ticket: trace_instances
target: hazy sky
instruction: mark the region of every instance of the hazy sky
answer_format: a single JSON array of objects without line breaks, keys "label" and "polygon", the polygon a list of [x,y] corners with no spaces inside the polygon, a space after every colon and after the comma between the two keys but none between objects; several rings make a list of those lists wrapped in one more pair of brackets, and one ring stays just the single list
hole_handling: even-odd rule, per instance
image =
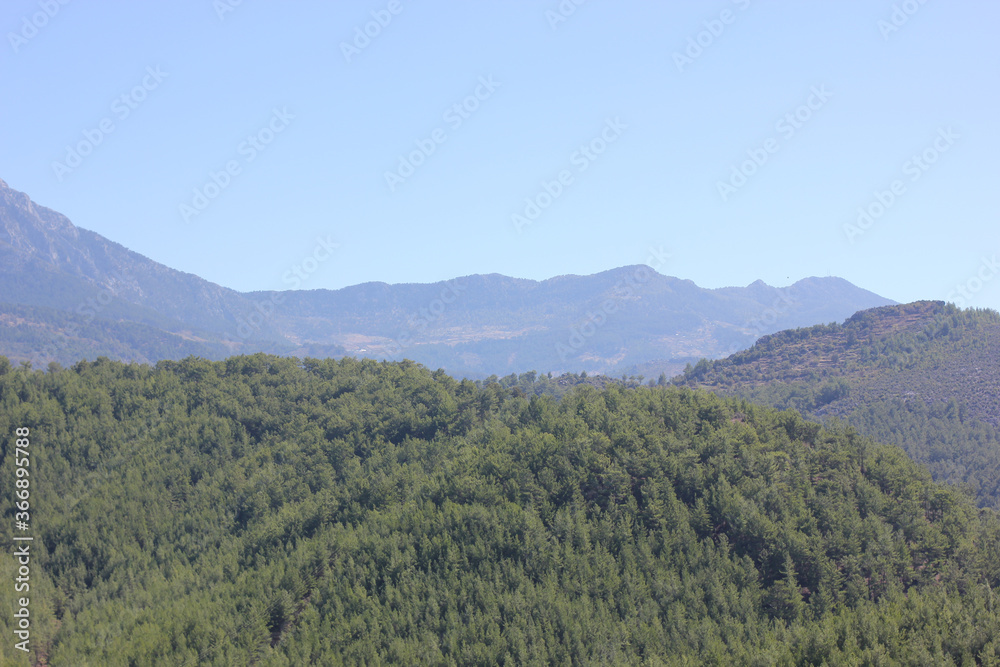
[{"label": "hazy sky", "polygon": [[758,278],[779,287],[808,276],[837,275],[894,300],[942,299],[1000,309],[998,206],[1000,163],[1000,4],[967,0],[732,1],[692,2],[456,1],[270,2],[263,0],[179,0],[175,2],[4,0],[0,13],[0,178],[71,220],[164,264],[239,290],[284,289],[289,268],[305,269],[299,288],[336,288],[367,281],[428,282],[479,272],[538,279],[641,263],[707,287],[749,284]]}]

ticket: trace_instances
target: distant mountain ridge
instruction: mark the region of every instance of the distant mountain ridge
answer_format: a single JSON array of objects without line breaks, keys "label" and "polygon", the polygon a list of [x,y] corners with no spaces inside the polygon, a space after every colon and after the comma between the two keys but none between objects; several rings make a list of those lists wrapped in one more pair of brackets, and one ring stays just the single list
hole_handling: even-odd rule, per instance
[{"label": "distant mountain ridge", "polygon": [[95,233],[75,227],[64,215],[38,205],[0,180],[0,352],[15,360],[72,362],[101,355],[121,360],[146,362],[194,355],[214,359],[256,351],[303,356],[364,356],[413,360],[457,374],[476,377],[532,370],[614,372],[658,359],[658,365],[678,372],[688,360],[720,356],[747,347],[759,336],[786,328],[842,320],[858,310],[894,303],[839,278],[807,278],[782,289],[757,281],[748,286],[704,289],[687,280],[662,275],[645,265],[621,267],[589,276],[564,275],[541,281],[477,274],[431,284],[368,283],[335,290],[237,292],[153,261]]},{"label": "distant mountain ridge", "polygon": [[[893,303],[836,278],[808,278],[784,289],[759,284],[746,288],[701,289],[691,281],[660,275],[645,265],[616,268],[590,276],[561,276],[540,282],[495,275],[474,275],[429,285],[369,283],[334,291],[323,290],[283,293],[282,309],[290,330],[324,343],[343,345],[349,350],[410,356],[433,367],[439,366],[472,374],[521,372],[534,369],[609,372],[640,360],[665,359],[679,371],[687,359],[720,355],[748,346],[759,335],[787,327],[843,319],[859,309]],[[264,300],[276,297],[276,292],[253,293]]]}]

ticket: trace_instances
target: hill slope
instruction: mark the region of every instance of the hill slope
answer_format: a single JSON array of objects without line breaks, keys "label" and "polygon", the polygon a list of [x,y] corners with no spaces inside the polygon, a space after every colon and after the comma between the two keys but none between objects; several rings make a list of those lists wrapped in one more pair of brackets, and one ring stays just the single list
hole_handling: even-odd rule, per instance
[{"label": "hill slope", "polygon": [[[0,358],[0,433],[30,427],[33,640],[52,665],[351,664],[990,664],[1000,658],[1000,617],[991,592],[1000,582],[1000,530],[995,512],[977,509],[955,489],[935,484],[896,448],[877,445],[847,430],[827,430],[791,414],[678,388],[578,388],[559,401],[456,380],[410,364],[291,359],[256,355],[214,363],[196,359],[140,367],[101,360],[50,373],[14,370]],[[13,480],[13,439],[0,439],[0,472]],[[9,664],[26,664],[7,641],[0,648]],[[0,572],[12,578],[17,562],[3,551]],[[0,587],[0,604],[12,608],[13,587]],[[13,508],[10,484],[0,487],[4,507]]]},{"label": "hill slope", "polygon": [[721,360],[700,362],[675,380],[677,384],[700,387],[782,408],[794,408],[813,418],[842,418],[866,434],[902,446],[914,459],[929,466],[936,479],[969,485],[982,504],[1000,505],[1000,315],[990,310],[961,310],[941,302],[918,302],[860,312],[841,325],[822,326],[786,331],[762,338],[750,349]]}]

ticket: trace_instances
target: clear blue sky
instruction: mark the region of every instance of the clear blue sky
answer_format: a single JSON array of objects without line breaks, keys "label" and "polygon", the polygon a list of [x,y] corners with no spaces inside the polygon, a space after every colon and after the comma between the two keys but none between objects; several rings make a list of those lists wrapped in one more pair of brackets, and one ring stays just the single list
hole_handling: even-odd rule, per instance
[{"label": "clear blue sky", "polygon": [[[535,279],[641,263],[707,287],[748,284],[758,278],[778,287],[812,275],[836,275],[897,301],[954,298],[956,285],[966,286],[962,304],[1000,309],[1000,278],[997,192],[1000,173],[1000,4],[972,0],[793,2],[584,2],[580,5],[556,0],[301,2],[182,0],[166,3],[5,0],[0,11],[0,178],[71,220],[164,264],[239,290],[287,288],[281,276],[306,261],[304,288],[337,288],[366,281],[427,282],[489,271]],[[858,225],[858,207],[880,215]],[[667,261],[651,259],[650,247],[670,253]],[[399,164],[417,150],[414,169]],[[317,238],[338,248],[328,257]]]}]

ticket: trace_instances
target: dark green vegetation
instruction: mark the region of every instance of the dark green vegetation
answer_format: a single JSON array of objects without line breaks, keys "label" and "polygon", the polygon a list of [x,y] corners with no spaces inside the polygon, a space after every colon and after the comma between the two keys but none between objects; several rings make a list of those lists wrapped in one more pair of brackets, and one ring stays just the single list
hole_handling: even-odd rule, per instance
[{"label": "dark green vegetation", "polygon": [[914,460],[927,465],[936,479],[967,486],[984,506],[1000,507],[1000,315],[990,310],[963,310],[938,302],[920,302],[860,312],[841,325],[833,324],[782,332],[762,338],[753,348],[716,362],[704,360],[686,370],[676,383],[739,396],[758,403],[797,410],[816,419],[840,418],[879,441],[901,445]]},{"label": "dark green vegetation", "polygon": [[[994,592],[1000,583],[1000,525],[993,510],[979,509],[957,489],[936,484],[897,448],[877,445],[847,429],[827,430],[796,415],[675,387],[574,387],[559,400],[491,382],[482,387],[413,365],[254,356],[211,362],[195,358],[147,367],[100,360],[46,373],[14,368],[0,357],[0,495],[10,524],[13,428],[31,427],[33,523],[36,549],[32,583],[33,640],[53,666],[390,664],[493,665],[548,664],[956,664],[1000,664],[1000,614]],[[9,613],[0,614],[4,664],[28,664],[12,650]],[[9,582],[16,565],[7,549],[0,553],[0,570]],[[12,609],[13,586],[4,585],[0,607]]]}]

